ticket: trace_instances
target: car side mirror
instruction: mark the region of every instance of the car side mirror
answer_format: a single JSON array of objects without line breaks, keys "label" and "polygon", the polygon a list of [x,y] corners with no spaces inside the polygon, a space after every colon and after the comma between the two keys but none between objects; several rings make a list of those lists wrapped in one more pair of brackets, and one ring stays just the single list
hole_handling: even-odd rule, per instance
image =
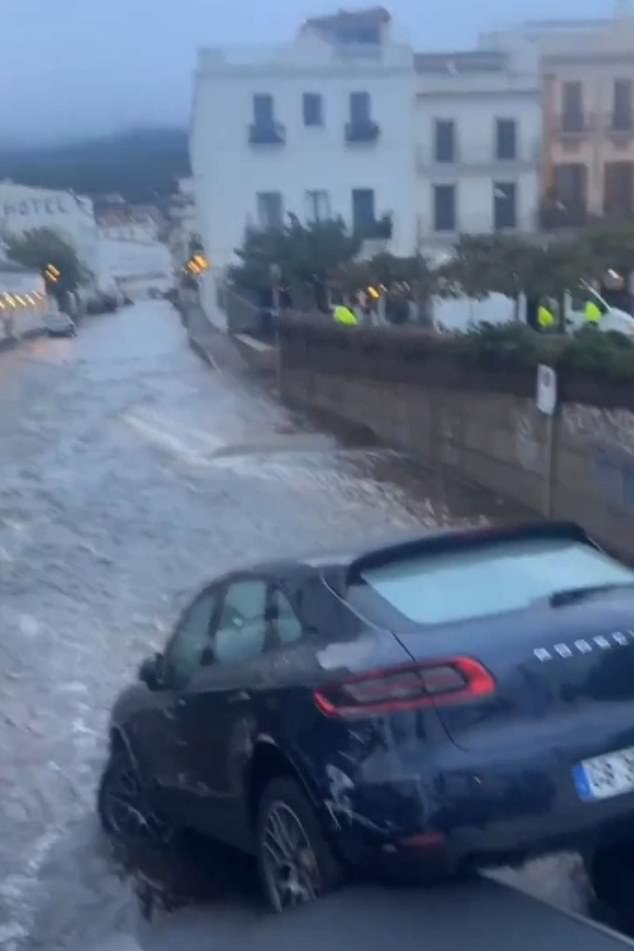
[{"label": "car side mirror", "polygon": [[139,668],[138,675],[138,679],[146,685],[149,689],[154,690],[160,688],[162,681],[163,656],[160,652],[143,660]]}]

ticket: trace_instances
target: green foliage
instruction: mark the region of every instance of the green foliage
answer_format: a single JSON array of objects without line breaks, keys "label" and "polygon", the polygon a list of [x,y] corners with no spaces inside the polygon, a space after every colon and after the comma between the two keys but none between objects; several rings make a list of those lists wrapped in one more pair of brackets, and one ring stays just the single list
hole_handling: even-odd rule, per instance
[{"label": "green foliage", "polygon": [[495,325],[488,323],[483,323],[468,332],[453,335],[451,348],[457,356],[476,363],[489,366],[519,366],[534,365],[539,362],[542,337],[523,324],[509,323]]},{"label": "green foliage", "polygon": [[582,373],[586,377],[617,381],[634,382],[634,339],[616,332],[603,333],[591,327],[571,337],[542,335],[519,323],[493,325],[485,323],[465,333],[455,334],[447,339],[445,353],[452,355],[458,360],[476,364],[489,369],[517,369],[536,366],[542,362],[564,371],[568,369]]},{"label": "green foliage", "polygon": [[351,261],[358,252],[360,245],[358,239],[348,234],[342,219],[315,222],[303,226],[295,216],[291,216],[288,224],[280,228],[266,231],[248,231],[242,248],[236,251],[242,263],[231,269],[230,280],[237,286],[245,290],[258,293],[271,288],[273,274],[279,274],[280,279],[289,285],[312,286],[323,285],[341,266]]},{"label": "green foliage", "polygon": [[539,244],[523,237],[496,235],[462,235],[456,244],[452,260],[439,269],[438,276],[441,293],[461,295],[482,299],[493,293],[500,293],[512,298],[523,292],[532,297],[550,296],[558,297],[566,290],[577,285],[580,279],[594,277],[590,249],[586,243],[567,241],[550,241]]},{"label": "green foliage", "polygon": [[334,276],[345,291],[352,292],[373,285],[378,286],[382,285],[388,288],[397,283],[408,283],[417,297],[432,292],[435,285],[434,276],[426,259],[421,256],[399,257],[383,252],[366,261],[354,261],[338,269]]},{"label": "green foliage", "polygon": [[[47,290],[60,301],[64,299],[66,292],[74,291],[84,279],[83,271],[74,248],[63,239],[55,230],[47,228],[39,228],[28,231],[21,235],[12,235],[5,240],[7,256],[12,260],[26,267],[39,272],[44,276],[47,283]],[[52,264],[60,273],[58,280],[53,282],[45,275],[46,268]]]},{"label": "green foliage", "polygon": [[634,343],[628,336],[615,332],[602,333],[594,329],[587,329],[569,339],[558,354],[557,365],[574,368],[587,376],[630,382],[634,381]]}]

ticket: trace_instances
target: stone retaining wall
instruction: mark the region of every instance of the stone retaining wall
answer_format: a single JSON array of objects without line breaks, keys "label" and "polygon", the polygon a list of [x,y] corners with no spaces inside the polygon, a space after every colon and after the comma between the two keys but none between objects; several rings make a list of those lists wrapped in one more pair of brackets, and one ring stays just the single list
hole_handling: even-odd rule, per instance
[{"label": "stone retaining wall", "polygon": [[598,407],[574,401],[563,402],[552,424],[536,410],[534,396],[535,383],[533,370],[517,374],[515,380],[498,373],[489,373],[489,391],[481,368],[447,368],[444,383],[438,366],[427,365],[410,354],[400,358],[391,343],[382,350],[379,336],[372,338],[373,345],[358,346],[348,331],[322,333],[308,325],[299,331],[283,327],[280,337],[280,385],[283,398],[294,404],[322,409],[370,428],[381,440],[404,449],[428,464],[448,466],[464,477],[515,500],[538,513],[577,520],[610,549],[634,560],[634,414],[628,409]]}]

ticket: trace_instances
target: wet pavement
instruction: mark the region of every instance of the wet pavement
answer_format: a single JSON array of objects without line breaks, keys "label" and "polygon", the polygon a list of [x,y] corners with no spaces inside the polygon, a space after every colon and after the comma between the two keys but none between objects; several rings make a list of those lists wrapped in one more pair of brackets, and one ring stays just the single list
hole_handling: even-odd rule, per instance
[{"label": "wet pavement", "polygon": [[[36,339],[0,356],[0,630],[0,949],[87,947],[114,932],[137,933],[146,948],[171,947],[187,933],[224,935],[217,948],[237,939],[236,927],[261,915],[250,865],[200,842],[179,856],[136,856],[127,872],[99,833],[94,816],[94,791],[104,752],[105,727],[110,703],[143,656],[161,645],[186,599],[209,577],[252,559],[343,545],[419,525],[456,524],[519,514],[516,507],[477,489],[461,486],[351,432],[338,437],[280,406],[264,388],[225,359],[227,342],[220,342],[214,370],[192,352],[177,314],[166,304],[153,302],[88,320],[75,340]],[[522,882],[564,903],[582,905],[584,900],[565,860],[548,860],[519,875]],[[156,909],[149,922],[141,923],[141,910]],[[175,912],[158,909],[166,895]]]}]

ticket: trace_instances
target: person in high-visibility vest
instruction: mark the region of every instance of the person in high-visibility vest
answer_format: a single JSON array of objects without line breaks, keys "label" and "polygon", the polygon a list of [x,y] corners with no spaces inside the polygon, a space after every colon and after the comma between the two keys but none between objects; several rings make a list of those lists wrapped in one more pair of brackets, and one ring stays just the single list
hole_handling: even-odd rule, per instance
[{"label": "person in high-visibility vest", "polygon": [[333,312],[333,318],[336,323],[343,326],[357,326],[359,322],[358,317],[351,308],[341,302],[340,304],[335,305]]},{"label": "person in high-visibility vest", "polygon": [[585,326],[598,327],[602,318],[603,314],[601,309],[594,299],[588,298],[584,306]]},{"label": "person in high-visibility vest", "polygon": [[537,313],[537,322],[541,331],[548,332],[553,330],[556,326],[556,316],[549,300],[545,300],[539,305]]}]

